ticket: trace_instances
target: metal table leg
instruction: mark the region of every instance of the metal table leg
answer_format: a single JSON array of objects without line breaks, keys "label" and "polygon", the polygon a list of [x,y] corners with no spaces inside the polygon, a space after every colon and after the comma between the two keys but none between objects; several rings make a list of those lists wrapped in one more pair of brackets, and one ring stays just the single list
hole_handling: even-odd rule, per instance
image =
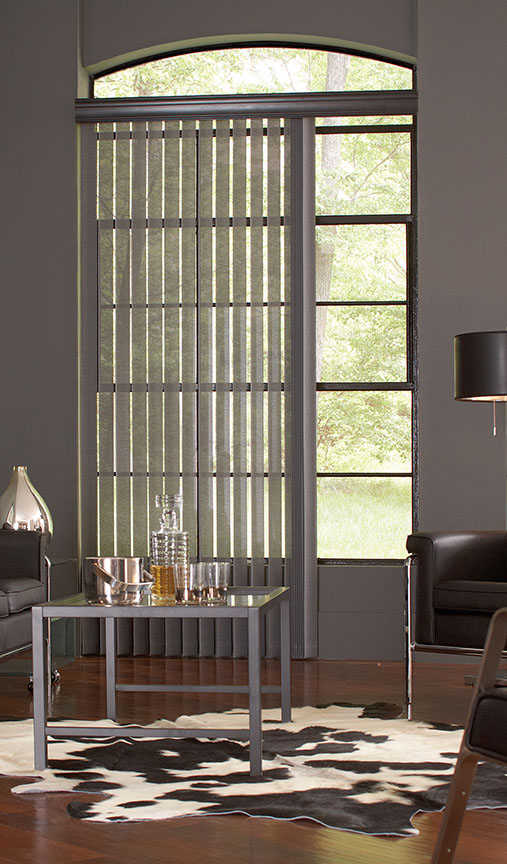
[{"label": "metal table leg", "polygon": [[405,560],[405,702],[407,719],[412,720],[413,696],[413,640],[412,631],[413,627],[412,614],[412,555]]},{"label": "metal table leg", "polygon": [[105,622],[106,652],[106,710],[108,719],[116,721],[116,619],[113,617],[106,617]]},{"label": "metal table leg", "polygon": [[34,766],[36,770],[47,768],[47,740],[46,736],[47,714],[47,698],[48,676],[47,654],[49,646],[46,638],[47,634],[48,620],[43,618],[43,611],[41,607],[33,606],[32,611],[32,658],[33,692],[34,736]]},{"label": "metal table leg", "polygon": [[280,659],[281,691],[281,719],[283,723],[291,721],[291,697],[290,674],[290,610],[289,595],[287,594],[282,599],[280,606],[280,618],[281,638]]},{"label": "metal table leg", "polygon": [[261,685],[261,661],[260,638],[260,618],[259,609],[251,608],[248,614],[248,672],[249,694],[249,726],[250,748],[250,776],[256,776],[262,775],[262,714]]}]

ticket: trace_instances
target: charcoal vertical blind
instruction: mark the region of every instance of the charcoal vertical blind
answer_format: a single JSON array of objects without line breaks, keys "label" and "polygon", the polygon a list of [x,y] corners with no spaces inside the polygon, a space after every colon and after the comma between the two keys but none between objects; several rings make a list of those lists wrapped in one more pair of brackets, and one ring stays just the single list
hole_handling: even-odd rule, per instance
[{"label": "charcoal vertical blind", "polygon": [[[150,531],[158,526],[154,494],[183,492],[183,528],[189,532],[193,560],[231,560],[235,585],[292,584],[292,479],[288,474],[296,422],[291,412],[293,382],[291,245],[294,233],[291,221],[291,119],[254,116],[87,123],[81,125],[83,256],[82,281],[82,517],[83,555],[148,556]],[[245,656],[247,642],[243,622],[186,621],[124,622],[119,651],[170,655]],[[264,645],[268,657],[279,654],[277,622],[268,622]],[[101,650],[99,630],[84,637],[85,651]],[[96,235],[96,272],[90,257]],[[96,344],[90,343],[96,318]]]}]

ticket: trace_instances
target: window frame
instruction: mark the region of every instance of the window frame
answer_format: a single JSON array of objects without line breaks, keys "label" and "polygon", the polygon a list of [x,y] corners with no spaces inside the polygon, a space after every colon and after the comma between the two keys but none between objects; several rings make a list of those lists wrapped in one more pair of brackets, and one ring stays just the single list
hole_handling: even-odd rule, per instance
[{"label": "window frame", "polygon": [[[417,112],[411,112],[412,123],[375,126],[367,123],[353,128],[356,133],[377,133],[402,132],[410,135],[410,213],[403,214],[316,215],[315,222],[316,228],[320,225],[384,225],[389,224],[406,225],[406,296],[404,301],[316,301],[316,307],[339,307],[406,306],[406,356],[407,370],[406,381],[385,381],[363,382],[338,381],[328,382],[316,381],[316,396],[320,392],[408,392],[412,393],[411,406],[411,454],[412,470],[408,472],[316,472],[316,477],[350,477],[379,478],[400,477],[411,478],[412,531],[417,530],[419,513],[418,450],[418,374],[417,351],[417,273],[416,265],[417,231],[417,174],[416,170],[417,126]],[[317,557],[318,565],[333,566],[361,564],[374,565],[398,565],[403,562],[404,558],[338,557]],[[351,134],[351,127],[316,127],[316,134]]]},{"label": "window frame", "polygon": [[[415,167],[416,163],[417,99],[415,88],[415,68],[413,64],[363,52],[306,43],[262,42],[249,42],[221,44],[177,51],[142,58],[143,64],[156,59],[201,51],[245,47],[281,47],[334,51],[367,58],[412,69],[414,87],[410,90],[363,91],[333,91],[322,93],[291,93],[248,96],[164,97],[109,99],[93,98],[93,86],[96,79],[131,66],[141,65],[138,60],[108,68],[92,76],[89,99],[76,99],[75,114],[77,123],[113,122],[142,117],[147,120],[175,117],[182,119],[214,117],[250,116],[257,112],[264,117],[283,116],[303,121],[307,118],[351,116],[412,115],[411,136],[411,214],[404,217],[407,227],[407,382],[405,387],[389,382],[375,385],[358,383],[332,382],[317,384],[317,390],[347,389],[410,390],[412,394],[412,512],[413,531],[417,527],[419,505],[418,486],[418,451],[417,346],[416,330],[417,282],[415,250],[417,230],[416,217],[416,188]],[[384,565],[399,564],[401,559],[371,558],[317,558],[317,565],[370,564]],[[336,217],[339,221],[330,224],[344,224],[400,221],[395,217]],[[318,216],[315,225],[326,224],[327,216]],[[314,486],[322,471],[314,474]]]}]

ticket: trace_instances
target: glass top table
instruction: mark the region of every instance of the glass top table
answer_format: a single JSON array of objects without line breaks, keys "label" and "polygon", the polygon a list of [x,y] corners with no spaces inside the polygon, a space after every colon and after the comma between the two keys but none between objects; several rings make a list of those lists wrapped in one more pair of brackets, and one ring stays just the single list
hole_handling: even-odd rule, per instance
[{"label": "glass top table", "polygon": [[[268,586],[235,586],[228,589],[226,600],[222,602],[206,603],[178,603],[173,600],[157,599],[148,594],[143,597],[139,603],[110,605],[105,603],[88,601],[83,593],[40,604],[43,608],[51,606],[55,611],[64,607],[72,607],[75,611],[75,617],[168,617],[168,609],[170,617],[185,617],[190,614],[194,617],[245,617],[247,613],[234,613],[230,609],[268,608],[273,602],[277,603],[289,592],[289,588]],[[154,609],[164,610],[158,613]],[[108,610],[101,614],[101,609]],[[141,610],[152,610],[146,613]],[[58,615],[57,611],[51,614]]]},{"label": "glass top table", "polygon": [[[47,767],[48,735],[63,737],[111,737],[111,727],[53,724],[48,724],[46,691],[47,677],[46,637],[48,624],[51,618],[105,618],[106,686],[107,718],[116,721],[116,692],[123,690],[178,692],[248,692],[249,722],[248,729],[156,729],[139,726],[120,726],[121,734],[133,737],[189,737],[247,739],[250,743],[250,775],[257,776],[262,775],[262,692],[277,692],[281,694],[281,722],[289,722],[291,718],[290,685],[290,629],[289,588],[265,586],[238,586],[229,589],[226,602],[210,605],[178,604],[172,601],[159,601],[145,595],[140,603],[133,605],[106,605],[89,603],[83,594],[39,604],[32,608],[32,637],[34,652],[33,675],[34,747],[34,766],[37,770]],[[122,684],[117,682],[116,667],[116,623],[119,618],[170,618],[246,618],[248,631],[248,685],[174,685]],[[266,613],[278,609],[280,618],[280,686],[261,686],[261,623]]]}]

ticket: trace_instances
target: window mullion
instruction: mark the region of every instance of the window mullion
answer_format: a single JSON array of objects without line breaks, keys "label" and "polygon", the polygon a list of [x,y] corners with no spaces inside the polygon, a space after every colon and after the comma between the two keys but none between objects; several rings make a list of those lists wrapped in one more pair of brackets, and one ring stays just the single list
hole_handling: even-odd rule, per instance
[{"label": "window mullion", "polygon": [[[293,550],[291,578],[294,605],[306,610],[306,621],[316,620],[317,575],[316,564],[317,553],[316,534],[316,456],[315,452],[316,418],[315,382],[316,378],[315,321],[316,308],[315,255],[315,126],[313,118],[302,118],[291,122],[291,184],[292,300],[293,361],[292,366],[292,522]],[[297,626],[293,626],[293,639],[296,656],[312,656],[316,651],[317,629],[307,627],[305,632]]]}]

